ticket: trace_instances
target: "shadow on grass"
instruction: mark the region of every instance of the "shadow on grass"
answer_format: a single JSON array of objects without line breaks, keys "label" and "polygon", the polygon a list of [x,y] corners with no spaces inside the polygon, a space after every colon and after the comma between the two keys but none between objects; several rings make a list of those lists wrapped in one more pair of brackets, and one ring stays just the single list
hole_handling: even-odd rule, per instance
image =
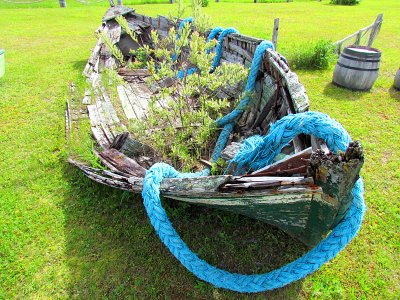
[{"label": "shadow on grass", "polygon": [[359,100],[363,98],[369,93],[371,92],[367,91],[354,91],[341,87],[337,86],[331,82],[329,82],[325,87],[323,93],[326,96],[332,99],[338,100],[351,101],[355,101]]},{"label": "shadow on grass", "polygon": [[[253,299],[259,296],[275,299],[297,299],[301,291],[303,282],[299,281],[281,289],[254,295],[242,294],[214,288],[210,285],[199,280],[183,267],[160,241],[149,222],[140,197],[128,192],[118,191],[93,182],[71,166],[65,165],[64,175],[69,183],[63,206],[65,218],[66,255],[70,272],[71,281],[68,290],[70,298],[92,298],[131,299],[137,297],[147,299],[209,299],[221,297],[232,299]],[[164,199],[163,203],[176,229],[191,249],[211,264],[230,271],[250,274],[268,272],[292,261],[307,251],[306,247],[279,230],[260,222],[245,217],[216,210]]]},{"label": "shadow on grass", "polygon": [[389,94],[391,98],[398,100],[400,100],[400,91],[395,89],[393,86],[389,89]]},{"label": "shadow on grass", "polygon": [[76,61],[72,64],[74,69],[77,70],[81,71],[84,70],[85,67],[87,63],[87,60],[78,60],[80,61]]}]

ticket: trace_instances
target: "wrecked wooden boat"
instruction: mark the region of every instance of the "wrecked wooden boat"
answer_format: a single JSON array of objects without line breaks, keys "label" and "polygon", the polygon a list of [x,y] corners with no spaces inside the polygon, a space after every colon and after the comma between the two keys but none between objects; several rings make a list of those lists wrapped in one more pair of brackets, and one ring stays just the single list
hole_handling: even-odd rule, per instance
[{"label": "wrecked wooden boat", "polygon": [[[341,220],[351,203],[351,190],[358,177],[363,161],[363,152],[359,142],[351,143],[345,153],[332,154],[322,140],[302,134],[294,138],[273,163],[258,170],[250,170],[247,175],[239,176],[229,171],[224,175],[189,178],[169,178],[162,181],[160,191],[163,196],[181,201],[220,209],[248,216],[260,220],[277,227],[310,246],[315,245]],[[97,182],[116,188],[141,193],[143,185],[143,178],[147,170],[160,159],[149,146],[135,140],[127,129],[129,120],[146,116],[147,105],[154,91],[147,86],[146,81],[148,74],[145,69],[129,70],[121,68],[117,60],[99,38],[83,72],[93,90],[86,93],[80,106],[72,107],[67,101],[66,120],[67,129],[73,127],[74,119],[80,110],[89,118],[92,135],[96,143],[95,153],[105,168],[95,168],[75,157],[70,157],[69,162],[80,169],[86,176]],[[289,114],[303,113],[309,109],[308,97],[296,74],[291,71],[285,59],[276,51],[268,48],[262,59],[262,64],[259,68],[252,100],[240,116],[222,153],[222,158],[227,161],[231,160],[239,150],[244,139],[257,134],[266,135],[269,131],[271,124]],[[98,31],[108,35],[114,45],[120,49],[126,60],[132,59],[129,49],[139,47],[121,28],[114,18],[123,15],[132,29],[142,41],[149,41],[150,30],[157,30],[160,37],[167,36],[169,28],[179,26],[180,21],[174,22],[162,16],[154,17],[145,16],[128,7],[118,6],[109,9],[104,16]],[[235,33],[225,37],[222,42],[222,63],[234,63],[250,66],[257,47],[263,40]],[[101,77],[105,70],[111,68],[116,70],[125,83],[117,86],[119,109],[102,84]],[[233,101],[241,95],[242,90],[227,88],[220,91],[222,97],[227,97]],[[205,168],[210,167],[210,157],[204,159]]]}]

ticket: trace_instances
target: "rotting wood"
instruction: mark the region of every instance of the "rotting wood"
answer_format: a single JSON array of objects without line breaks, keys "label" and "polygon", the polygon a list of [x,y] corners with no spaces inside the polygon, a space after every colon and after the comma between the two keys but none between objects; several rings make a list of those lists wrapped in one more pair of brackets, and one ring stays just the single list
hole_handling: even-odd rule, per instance
[{"label": "rotting wood", "polygon": [[128,120],[137,118],[136,117],[136,115],[127,96],[125,87],[122,85],[118,85],[117,88],[118,95],[121,103],[121,105],[126,117]]},{"label": "rotting wood", "polygon": [[227,183],[221,188],[222,190],[229,189],[244,189],[259,188],[276,187],[280,187],[288,185],[304,185],[313,184],[314,182],[312,177],[305,178],[303,177],[288,177],[266,176],[257,176],[253,177],[245,176],[243,177],[234,177]]},{"label": "rotting wood", "polygon": [[324,194],[333,199],[335,199],[335,205],[339,206],[338,216],[335,221],[338,222],[350,206],[352,197],[351,196],[352,188],[359,177],[359,173],[364,161],[364,157],[362,148],[359,142],[351,142],[345,153],[335,154],[331,153],[325,154],[323,151],[319,150],[313,153],[310,158],[310,166],[309,171],[313,176],[316,184],[322,187]]},{"label": "rotting wood", "polygon": [[144,144],[134,139],[130,136],[129,132],[125,132],[117,136],[114,140],[110,147],[115,149],[126,155],[131,158],[137,158],[141,156],[149,156],[154,157],[155,153],[153,149],[147,145]]},{"label": "rotting wood", "polygon": [[308,164],[312,151],[312,147],[310,147],[300,152],[296,153],[291,156],[286,157],[286,158],[267,166],[252,173],[246,176],[274,176],[272,175],[279,176],[289,176],[297,174],[307,175]]},{"label": "rotting wood", "polygon": [[70,132],[72,127],[71,112],[69,101],[67,98],[66,102],[65,117],[65,135],[67,140],[68,140],[70,136]]},{"label": "rotting wood", "polygon": [[146,170],[133,159],[128,157],[122,153],[115,149],[111,148],[110,148],[98,153],[100,156],[116,168],[121,171],[125,173],[129,174],[133,176],[144,177]]},{"label": "rotting wood", "polygon": [[[311,182],[308,172],[304,171],[308,161],[302,161],[301,152],[292,156],[294,147],[290,145],[283,149],[281,157],[289,155],[286,161],[280,162],[281,166],[286,163],[286,167],[279,168],[277,163],[267,167],[266,172],[256,177],[205,177],[200,179],[202,188],[196,188],[192,179],[164,179],[161,185],[161,194],[179,200],[228,210],[250,216],[277,226],[308,244],[318,241],[328,230],[337,216],[339,208],[334,197],[323,193],[323,189]],[[123,129],[119,122],[109,110],[113,104],[102,88],[101,73],[107,68],[114,68],[125,81],[126,85],[116,88],[125,114],[131,118],[145,117],[148,103],[151,97],[157,90],[150,90],[146,83],[149,73],[144,70],[131,70],[120,68],[119,64],[99,39],[92,53],[90,61],[85,67],[85,75],[97,97],[91,103],[87,100],[87,108],[93,133],[99,144],[104,150],[98,153],[99,158],[109,170],[95,169],[75,162],[86,175],[96,181],[117,188],[138,192],[142,191],[144,170],[157,161],[157,154],[130,140],[129,133],[119,134]],[[242,115],[239,121],[243,127],[235,126],[234,132],[229,139],[232,144],[225,149],[226,159],[234,157],[241,145],[243,138],[256,134],[267,134],[272,123],[288,113],[302,112],[308,110],[308,97],[296,74],[291,72],[284,58],[269,48],[263,57],[263,63],[260,67],[252,102]],[[105,24],[98,28],[111,36],[115,42],[123,37],[117,37],[118,27],[113,19],[118,15],[124,15],[140,39],[145,39],[150,29],[156,29],[162,38],[174,24],[161,16],[153,18],[137,14],[131,9],[114,7],[105,15]],[[262,40],[237,34],[224,38],[221,63],[240,63],[246,66],[250,66],[256,47]],[[232,87],[224,87],[218,95],[232,100],[240,95],[244,85]],[[301,144],[294,146],[307,147],[313,143],[314,148],[321,148],[314,139],[306,137]],[[157,86],[158,90],[163,85],[175,84],[168,79]],[[276,178],[266,180],[265,176],[285,176],[285,180]],[[136,167],[143,172],[138,175],[132,175]],[[126,59],[132,60],[132,56],[128,55]],[[290,158],[296,162],[290,165]],[[210,163],[202,162],[209,167]],[[150,44],[147,39],[145,44]]]}]

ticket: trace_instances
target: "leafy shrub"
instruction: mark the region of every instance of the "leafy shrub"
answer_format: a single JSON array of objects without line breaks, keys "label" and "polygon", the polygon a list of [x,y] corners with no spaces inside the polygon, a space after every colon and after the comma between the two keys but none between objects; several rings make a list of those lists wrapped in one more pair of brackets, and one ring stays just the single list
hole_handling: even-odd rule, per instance
[{"label": "leafy shrub", "polygon": [[335,59],[335,47],[331,41],[324,40],[320,40],[313,43],[309,43],[301,45],[289,56],[289,62],[294,69],[327,69],[330,65]]},{"label": "leafy shrub", "polygon": [[[220,117],[230,106],[230,102],[226,99],[220,99],[217,95],[220,88],[227,85],[235,85],[246,78],[248,71],[243,66],[236,64],[222,64],[210,73],[214,53],[208,51],[217,45],[215,40],[207,42],[206,38],[196,31],[192,32],[190,26],[185,24],[179,39],[176,38],[177,34],[173,27],[166,38],[160,39],[155,31],[152,32],[152,40],[155,48],[143,47],[147,54],[146,67],[151,75],[147,82],[150,88],[159,86],[159,83],[168,78],[174,80],[175,84],[163,87],[151,97],[147,111],[147,118],[140,120],[131,120],[130,128],[136,139],[153,147],[162,155],[164,160],[169,161],[179,168],[186,170],[194,170],[201,158],[209,158],[213,142],[216,138],[217,129],[214,120]],[[183,78],[177,79],[178,72],[182,74],[182,70],[186,69],[196,67],[197,72],[190,75],[187,72],[183,73]],[[189,49],[189,53],[185,53],[184,49]]]},{"label": "leafy shrub", "polygon": [[331,0],[330,3],[336,5],[355,5],[359,3],[359,0]]}]

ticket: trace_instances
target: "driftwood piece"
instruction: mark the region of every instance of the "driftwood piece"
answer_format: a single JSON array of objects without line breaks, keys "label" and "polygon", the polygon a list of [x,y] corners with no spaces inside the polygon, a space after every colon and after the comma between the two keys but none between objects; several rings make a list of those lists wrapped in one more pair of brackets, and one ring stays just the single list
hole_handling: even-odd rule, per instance
[{"label": "driftwood piece", "polygon": [[115,149],[111,148],[110,148],[99,153],[100,156],[112,165],[117,169],[125,173],[129,174],[133,176],[142,177],[144,177],[146,170],[133,159],[128,157],[122,153]]}]

